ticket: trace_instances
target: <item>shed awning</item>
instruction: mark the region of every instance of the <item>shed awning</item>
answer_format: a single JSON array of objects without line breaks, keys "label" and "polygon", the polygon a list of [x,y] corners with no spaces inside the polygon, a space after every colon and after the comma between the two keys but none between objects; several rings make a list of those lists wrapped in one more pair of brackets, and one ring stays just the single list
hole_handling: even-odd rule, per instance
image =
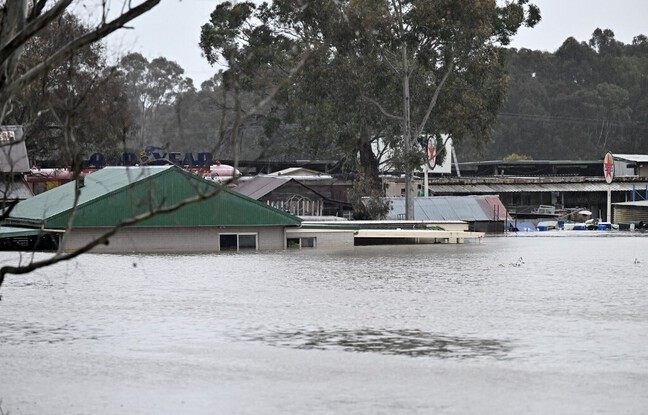
[{"label": "shed awning", "polygon": [[605,192],[609,189],[614,192],[626,192],[645,189],[648,183],[644,182],[613,182],[609,185],[603,182],[597,183],[586,183],[535,183],[513,184],[502,183],[482,184],[437,184],[431,183],[429,189],[435,194],[491,194],[521,192]]},{"label": "shed awning", "polygon": [[21,237],[30,236],[37,236],[41,233],[40,229],[29,228],[11,227],[2,226],[0,229],[0,239],[5,238]]}]

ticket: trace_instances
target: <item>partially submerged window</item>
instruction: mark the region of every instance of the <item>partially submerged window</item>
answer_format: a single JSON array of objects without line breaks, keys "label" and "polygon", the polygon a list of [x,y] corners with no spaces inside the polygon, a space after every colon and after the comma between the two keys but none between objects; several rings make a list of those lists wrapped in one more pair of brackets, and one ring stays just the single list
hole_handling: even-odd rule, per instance
[{"label": "partially submerged window", "polygon": [[220,234],[219,237],[220,250],[223,251],[230,250],[253,249],[257,250],[257,234]]},{"label": "partially submerged window", "polygon": [[239,249],[256,249],[257,245],[256,234],[239,234],[238,237]]},{"label": "partially submerged window", "polygon": [[316,237],[304,237],[302,238],[288,238],[287,243],[288,248],[297,248],[295,249],[304,248],[316,248]]}]

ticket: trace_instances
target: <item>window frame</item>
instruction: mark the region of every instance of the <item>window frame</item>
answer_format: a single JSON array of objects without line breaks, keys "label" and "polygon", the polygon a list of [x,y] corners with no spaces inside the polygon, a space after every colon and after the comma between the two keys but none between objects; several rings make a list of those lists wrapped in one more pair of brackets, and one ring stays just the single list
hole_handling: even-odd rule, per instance
[{"label": "window frame", "polygon": [[[258,232],[223,232],[218,234],[219,239],[218,240],[218,245],[219,251],[227,251],[229,250],[234,251],[234,249],[227,249],[223,250],[221,244],[221,236],[236,236],[236,252],[243,250],[255,250],[255,251],[259,249],[259,243]],[[241,247],[241,236],[254,236],[254,247],[246,247],[248,246]]]}]

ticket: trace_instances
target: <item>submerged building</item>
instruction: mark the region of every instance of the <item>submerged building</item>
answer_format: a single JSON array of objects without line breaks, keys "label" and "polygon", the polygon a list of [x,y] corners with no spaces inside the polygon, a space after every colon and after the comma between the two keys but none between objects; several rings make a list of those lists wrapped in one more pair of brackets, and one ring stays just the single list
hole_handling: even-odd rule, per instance
[{"label": "submerged building", "polygon": [[175,166],[152,166],[148,167],[108,167],[82,178],[77,200],[75,204],[75,181],[65,184],[19,203],[5,220],[1,232],[20,231],[22,236],[29,232],[36,237],[53,237],[64,251],[73,251],[99,238],[115,227],[128,224],[93,250],[103,252],[205,252],[246,249],[284,249],[287,245],[287,229],[300,227],[301,222],[299,218],[232,191],[212,181],[206,180]]}]

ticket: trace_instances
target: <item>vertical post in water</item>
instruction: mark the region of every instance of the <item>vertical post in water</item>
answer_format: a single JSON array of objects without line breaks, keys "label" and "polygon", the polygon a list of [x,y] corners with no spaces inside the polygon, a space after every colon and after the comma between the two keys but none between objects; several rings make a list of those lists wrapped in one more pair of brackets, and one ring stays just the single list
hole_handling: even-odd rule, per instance
[{"label": "vertical post in water", "polygon": [[429,165],[427,161],[426,160],[424,167],[424,197],[428,197],[429,193]]},{"label": "vertical post in water", "polygon": [[611,204],[611,193],[612,195],[611,189],[612,188],[608,187],[607,194],[607,222],[610,223],[612,222],[611,217],[612,219]]},{"label": "vertical post in water", "polygon": [[607,194],[607,222],[611,224],[612,215],[611,208],[611,194],[612,196],[611,188],[611,184],[613,180],[614,174],[614,159],[612,153],[608,152],[604,157],[603,165],[603,169],[605,180],[608,185]]}]

